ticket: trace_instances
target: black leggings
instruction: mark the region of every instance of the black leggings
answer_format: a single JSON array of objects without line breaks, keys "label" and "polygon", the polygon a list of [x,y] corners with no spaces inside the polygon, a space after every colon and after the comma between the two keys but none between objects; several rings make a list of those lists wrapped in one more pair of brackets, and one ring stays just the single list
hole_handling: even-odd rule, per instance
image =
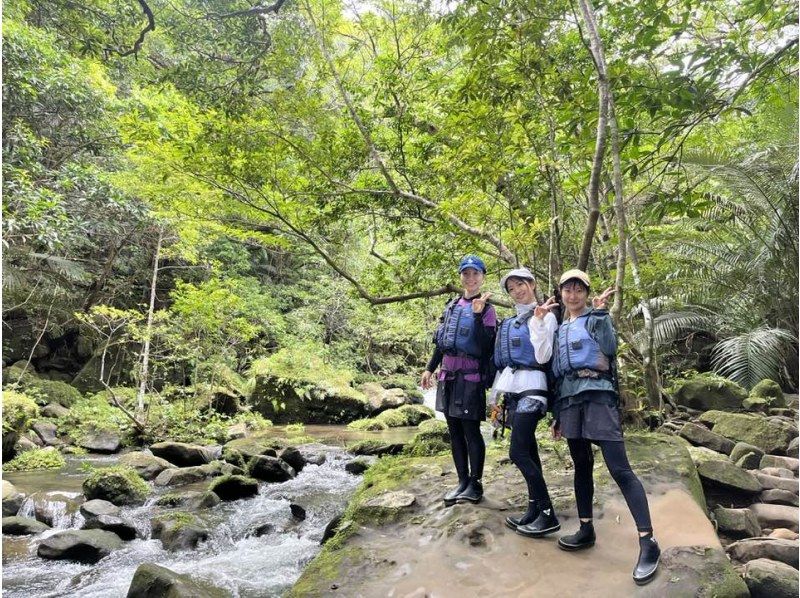
[{"label": "black leggings", "polygon": [[480,480],[483,472],[485,457],[485,444],[480,431],[480,420],[469,420],[445,416],[451,440],[451,448],[456,470],[460,480],[466,480],[470,475]]},{"label": "black leggings", "polygon": [[543,508],[547,508],[550,504],[550,498],[542,472],[542,467],[535,435],[535,431],[538,423],[543,415],[539,413],[514,413],[512,421],[511,441],[509,455],[510,459],[518,468],[522,474],[527,484],[529,500],[535,500]]},{"label": "black leggings", "polygon": [[584,519],[592,518],[592,504],[594,487],[593,480],[593,469],[594,459],[591,444],[595,443],[600,447],[608,470],[619,487],[640,532],[652,532],[652,527],[647,498],[642,483],[630,467],[623,441],[593,441],[585,439],[567,439],[568,445],[574,465],[574,488],[579,518]]}]

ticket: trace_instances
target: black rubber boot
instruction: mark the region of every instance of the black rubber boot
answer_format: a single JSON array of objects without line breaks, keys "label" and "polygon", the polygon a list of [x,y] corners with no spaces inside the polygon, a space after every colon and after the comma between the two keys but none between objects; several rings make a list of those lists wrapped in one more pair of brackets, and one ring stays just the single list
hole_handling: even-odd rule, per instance
[{"label": "black rubber boot", "polygon": [[470,477],[466,489],[457,496],[457,503],[463,503],[468,502],[473,503],[477,503],[481,501],[483,496],[483,488],[480,480],[474,477]]},{"label": "black rubber boot", "polygon": [[444,495],[443,499],[445,506],[453,506],[456,502],[458,495],[462,493],[467,488],[469,480],[467,477],[463,479],[459,480],[459,485],[455,488]]},{"label": "black rubber boot", "polygon": [[525,525],[521,525],[516,528],[517,533],[530,537],[542,537],[560,529],[560,524],[551,505],[545,505],[541,510],[538,516],[532,523]]},{"label": "black rubber boot", "polygon": [[593,524],[590,520],[589,522],[581,522],[579,530],[573,534],[559,538],[558,544],[561,549],[569,551],[575,551],[591,547],[595,544],[596,538]]},{"label": "black rubber boot", "polygon": [[661,552],[659,546],[651,532],[645,536],[639,536],[640,552],[639,557],[633,572],[633,579],[639,585],[644,585],[650,582],[653,578],[658,567]]},{"label": "black rubber boot", "polygon": [[535,521],[539,514],[539,510],[534,500],[529,500],[528,505],[528,510],[522,515],[518,517],[509,516],[505,518],[505,522],[508,527],[516,531],[517,527],[521,525],[526,525]]}]

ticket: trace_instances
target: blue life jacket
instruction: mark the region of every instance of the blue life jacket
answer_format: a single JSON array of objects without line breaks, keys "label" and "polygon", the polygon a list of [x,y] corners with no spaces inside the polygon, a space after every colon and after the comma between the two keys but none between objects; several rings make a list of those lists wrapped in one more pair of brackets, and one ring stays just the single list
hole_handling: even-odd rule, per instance
[{"label": "blue life jacket", "polygon": [[531,339],[528,323],[533,314],[533,309],[527,313],[503,320],[498,329],[494,353],[494,362],[498,370],[509,366],[516,369],[539,369],[546,372],[546,365],[537,363]]},{"label": "blue life jacket", "polygon": [[[434,337],[437,348],[447,355],[464,355],[479,359],[483,354],[477,338],[475,327],[481,324],[474,316],[471,303],[466,305],[458,305],[460,297],[452,300],[446,307]],[[482,319],[483,314],[477,316]]]},{"label": "blue life jacket", "polygon": [[609,358],[602,352],[599,345],[587,329],[587,322],[594,315],[590,312],[580,316],[571,322],[565,320],[560,326],[557,336],[557,350],[553,365],[553,372],[556,378],[571,374],[584,369],[596,371],[605,377],[611,377]]}]

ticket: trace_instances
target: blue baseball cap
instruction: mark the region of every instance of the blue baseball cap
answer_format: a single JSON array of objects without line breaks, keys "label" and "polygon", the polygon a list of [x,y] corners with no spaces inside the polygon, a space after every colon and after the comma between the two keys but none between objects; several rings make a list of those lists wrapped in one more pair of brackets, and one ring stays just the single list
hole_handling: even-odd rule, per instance
[{"label": "blue baseball cap", "polygon": [[474,255],[466,255],[460,260],[459,267],[459,273],[463,272],[466,268],[472,268],[480,271],[486,274],[486,268],[484,262],[478,257]]}]

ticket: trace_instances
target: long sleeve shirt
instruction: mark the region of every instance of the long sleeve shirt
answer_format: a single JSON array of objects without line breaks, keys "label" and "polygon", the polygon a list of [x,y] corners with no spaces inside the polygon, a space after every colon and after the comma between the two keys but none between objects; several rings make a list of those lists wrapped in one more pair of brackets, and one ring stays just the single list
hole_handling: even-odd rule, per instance
[{"label": "long sleeve shirt", "polygon": [[[594,309],[586,324],[588,332],[598,344],[601,352],[609,359],[609,363],[613,363],[617,350],[617,337],[610,317],[607,310]],[[577,397],[581,393],[590,390],[609,391],[616,394],[616,389],[612,381],[608,377],[590,378],[584,378],[565,375],[560,377],[556,384],[559,398]],[[560,335],[566,334],[569,327],[575,325],[575,321],[565,320],[558,329],[553,341],[554,361],[558,359],[558,339]]]},{"label": "long sleeve shirt", "polygon": [[[539,370],[517,369],[507,366],[496,375],[489,401],[493,403],[499,393],[513,393],[518,394],[533,390],[540,390],[544,392],[548,390],[547,378],[545,372]],[[542,319],[531,317],[528,321],[530,339],[537,362],[543,364],[549,361],[553,353],[553,339],[558,327],[557,320],[553,314],[549,313]],[[536,303],[528,305],[519,304],[515,306],[518,316],[524,315],[536,307]]]}]

